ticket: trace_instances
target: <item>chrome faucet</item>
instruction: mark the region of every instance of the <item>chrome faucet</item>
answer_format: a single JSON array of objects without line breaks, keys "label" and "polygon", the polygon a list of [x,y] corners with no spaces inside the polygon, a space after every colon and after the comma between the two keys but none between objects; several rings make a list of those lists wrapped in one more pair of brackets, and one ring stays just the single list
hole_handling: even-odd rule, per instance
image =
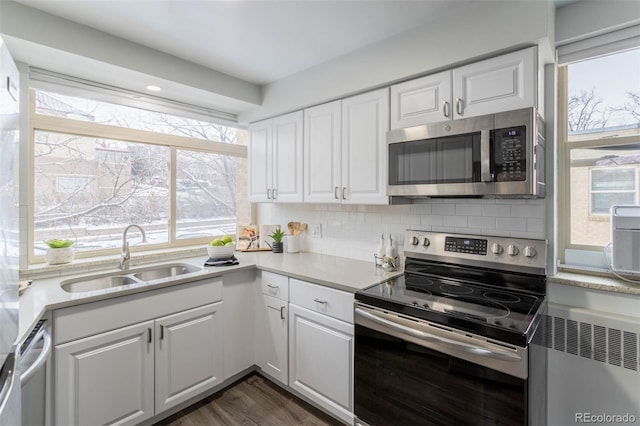
[{"label": "chrome faucet", "polygon": [[124,233],[123,231],[122,249],[119,267],[123,270],[129,269],[130,254],[129,245],[127,241],[127,233],[129,229],[134,228],[138,228],[142,235],[142,242],[145,243],[147,242],[145,232],[141,226],[135,224],[131,224],[125,228]]}]

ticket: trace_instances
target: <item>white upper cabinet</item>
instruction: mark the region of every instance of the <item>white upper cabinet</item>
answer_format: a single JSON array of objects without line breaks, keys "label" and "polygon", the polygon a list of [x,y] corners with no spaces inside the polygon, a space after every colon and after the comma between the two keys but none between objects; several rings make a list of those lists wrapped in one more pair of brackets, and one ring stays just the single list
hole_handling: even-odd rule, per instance
[{"label": "white upper cabinet", "polygon": [[389,128],[389,89],[386,88],[311,108],[305,110],[304,153],[304,202],[344,203],[355,204],[388,204],[386,193],[386,133]]},{"label": "white upper cabinet", "polygon": [[302,110],[253,124],[249,127],[250,136],[249,157],[249,202],[303,202],[302,184],[303,175],[302,170],[303,159],[302,148],[302,133],[303,119]]},{"label": "white upper cabinet", "polygon": [[537,47],[526,49],[468,65],[453,70],[453,86],[454,118],[470,117],[528,107],[536,106],[537,94]]},{"label": "white upper cabinet", "polygon": [[446,71],[401,83],[391,86],[391,128],[393,129],[413,126],[447,120],[452,118],[451,99],[451,71]]},{"label": "white upper cabinet", "polygon": [[341,101],[336,101],[303,110],[304,112],[304,202],[329,203],[339,201],[339,189],[341,185]]},{"label": "white upper cabinet", "polygon": [[531,47],[526,49],[475,63],[391,86],[391,128],[400,128],[454,119],[471,117],[534,106],[536,106],[538,89],[537,80],[537,47]]},{"label": "white upper cabinet", "polygon": [[389,89],[386,88],[344,99],[342,103],[342,183],[341,194],[343,203],[356,204],[388,204],[390,199],[386,196],[387,156],[386,134],[389,129]]}]

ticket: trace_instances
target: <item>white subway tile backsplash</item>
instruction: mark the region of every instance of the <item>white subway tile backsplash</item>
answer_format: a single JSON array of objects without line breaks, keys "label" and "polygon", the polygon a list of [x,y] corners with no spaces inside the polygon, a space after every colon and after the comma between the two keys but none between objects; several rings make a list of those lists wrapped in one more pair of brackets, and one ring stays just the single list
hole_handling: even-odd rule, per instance
[{"label": "white subway tile backsplash", "polygon": [[479,204],[456,204],[455,214],[459,216],[482,216],[482,206]]},{"label": "white subway tile backsplash", "polygon": [[439,205],[433,205],[432,208],[432,214],[435,215],[449,216],[450,215],[452,216],[456,214],[456,209],[455,204],[441,204]]},{"label": "white subway tile backsplash", "polygon": [[497,217],[496,220],[496,228],[502,230],[517,231],[521,231],[526,232],[527,227],[525,218],[507,218]]},{"label": "white subway tile backsplash", "polygon": [[468,225],[468,220],[467,216],[444,216],[443,223],[444,226],[453,227],[467,227]]},{"label": "white subway tile backsplash", "polygon": [[257,213],[258,223],[278,223],[285,224],[289,221],[303,221],[309,223],[320,223],[324,226],[322,238],[311,238],[306,232],[301,241],[301,248],[306,251],[346,257],[374,262],[372,255],[383,232],[386,240],[391,234],[395,245],[401,253],[405,229],[417,229],[438,232],[447,232],[545,239],[545,200],[474,199],[434,199],[416,200],[415,204],[394,206],[366,205],[317,204],[257,204]]},{"label": "white subway tile backsplash", "polygon": [[469,217],[468,224],[469,227],[478,228],[495,229],[496,225],[496,218],[494,217],[482,216],[478,217],[472,216],[474,217]]},{"label": "white subway tile backsplash", "polygon": [[422,216],[421,217],[421,223],[422,225],[435,226],[441,226],[443,223],[443,216],[433,215],[424,215]]},{"label": "white subway tile backsplash", "polygon": [[489,205],[482,205],[482,216],[505,217],[510,217],[510,205],[498,204],[491,204]]},{"label": "white subway tile backsplash", "polygon": [[416,214],[403,214],[401,220],[402,218],[402,224],[408,224],[406,225],[417,224],[421,224],[421,216]]}]

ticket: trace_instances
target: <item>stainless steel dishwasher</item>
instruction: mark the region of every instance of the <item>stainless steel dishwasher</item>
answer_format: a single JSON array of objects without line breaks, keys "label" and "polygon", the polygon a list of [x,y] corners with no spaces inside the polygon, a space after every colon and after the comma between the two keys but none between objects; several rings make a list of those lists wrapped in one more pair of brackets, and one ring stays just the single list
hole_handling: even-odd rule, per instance
[{"label": "stainless steel dishwasher", "polygon": [[48,319],[43,319],[38,322],[21,346],[19,366],[21,390],[22,426],[41,426],[47,424],[47,396],[49,383],[47,371],[47,366],[52,350],[52,343]]}]

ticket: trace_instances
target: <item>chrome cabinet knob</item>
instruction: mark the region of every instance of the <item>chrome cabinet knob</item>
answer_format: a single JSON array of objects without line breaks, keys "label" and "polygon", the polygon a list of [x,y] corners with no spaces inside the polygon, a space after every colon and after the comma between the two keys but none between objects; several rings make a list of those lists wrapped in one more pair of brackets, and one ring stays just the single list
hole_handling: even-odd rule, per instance
[{"label": "chrome cabinet knob", "polygon": [[500,244],[496,243],[493,243],[491,247],[491,252],[494,254],[499,254],[503,253],[504,249],[503,248]]},{"label": "chrome cabinet knob", "polygon": [[410,241],[412,245],[417,245],[419,244],[419,240],[418,237],[414,236],[412,238],[411,236],[411,241]]},{"label": "chrome cabinet knob", "polygon": [[428,247],[430,244],[430,242],[428,238],[426,236],[423,241],[423,244],[421,244],[425,247]]},{"label": "chrome cabinet knob", "polygon": [[526,246],[524,249],[523,253],[525,257],[531,258],[535,257],[537,253],[534,247],[530,246]]},{"label": "chrome cabinet knob", "polygon": [[512,244],[507,247],[507,251],[510,256],[514,256],[518,255],[519,251],[519,249],[514,245]]}]

